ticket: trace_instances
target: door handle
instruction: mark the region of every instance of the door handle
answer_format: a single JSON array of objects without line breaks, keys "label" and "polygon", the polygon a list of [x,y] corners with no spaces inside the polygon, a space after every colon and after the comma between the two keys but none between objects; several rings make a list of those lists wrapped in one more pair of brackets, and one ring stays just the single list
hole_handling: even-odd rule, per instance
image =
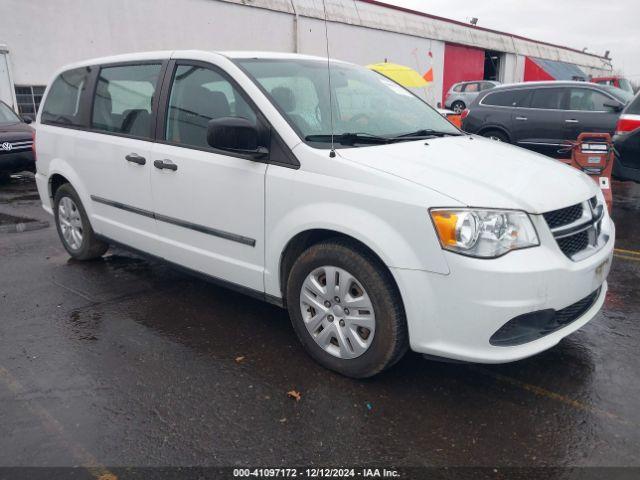
[{"label": "door handle", "polygon": [[177,165],[170,160],[166,159],[162,160],[155,160],[154,162],[154,166],[159,169],[166,169],[174,171],[177,171],[178,167]]},{"label": "door handle", "polygon": [[146,159],[136,153],[133,153],[126,155],[125,158],[128,162],[135,163],[139,165],[145,165],[146,163]]},{"label": "door handle", "polygon": [[526,117],[515,117],[515,120],[520,121],[526,121],[529,119]]},{"label": "door handle", "polygon": [[567,123],[575,124],[579,123],[579,120],[573,119],[568,119],[564,121]]}]

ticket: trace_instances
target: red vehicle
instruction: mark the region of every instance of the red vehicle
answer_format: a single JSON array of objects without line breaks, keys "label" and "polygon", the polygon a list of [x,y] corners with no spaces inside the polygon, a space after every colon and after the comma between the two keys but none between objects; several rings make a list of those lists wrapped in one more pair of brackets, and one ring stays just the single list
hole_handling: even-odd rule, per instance
[{"label": "red vehicle", "polygon": [[626,78],[619,76],[611,76],[609,77],[595,77],[591,79],[591,82],[596,84],[613,86],[629,92],[634,93],[631,83]]}]

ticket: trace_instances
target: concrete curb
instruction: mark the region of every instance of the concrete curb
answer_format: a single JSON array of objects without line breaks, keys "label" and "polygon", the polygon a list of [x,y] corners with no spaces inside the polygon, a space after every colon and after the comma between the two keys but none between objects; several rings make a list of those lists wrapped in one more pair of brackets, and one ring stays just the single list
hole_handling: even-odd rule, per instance
[{"label": "concrete curb", "polygon": [[14,224],[8,225],[0,225],[0,233],[21,233],[26,231],[30,231],[48,228],[51,224],[47,221],[35,221],[31,222],[22,222]]}]

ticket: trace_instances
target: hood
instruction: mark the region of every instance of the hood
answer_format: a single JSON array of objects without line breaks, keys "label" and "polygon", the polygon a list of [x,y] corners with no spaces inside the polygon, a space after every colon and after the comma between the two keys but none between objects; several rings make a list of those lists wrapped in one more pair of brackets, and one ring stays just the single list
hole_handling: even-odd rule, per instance
[{"label": "hood", "polygon": [[475,136],[457,136],[432,139],[361,148],[340,149],[339,154],[344,158],[405,179],[441,193],[466,206],[525,210],[529,213],[542,213],[576,204],[594,196],[598,188],[595,182],[585,174],[556,160],[520,148]]},{"label": "hood", "polygon": [[0,123],[0,143],[7,141],[12,141],[22,139],[26,139],[31,140],[34,129],[29,125],[21,122],[7,124],[5,123]]}]

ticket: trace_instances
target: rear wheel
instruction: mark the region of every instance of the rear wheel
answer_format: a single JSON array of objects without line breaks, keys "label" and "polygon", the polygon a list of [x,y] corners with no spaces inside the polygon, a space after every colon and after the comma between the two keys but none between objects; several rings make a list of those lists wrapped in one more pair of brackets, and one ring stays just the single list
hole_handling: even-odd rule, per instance
[{"label": "rear wheel", "polygon": [[507,135],[503,132],[499,130],[488,130],[484,132],[483,131],[482,136],[498,142],[509,143],[509,139]]},{"label": "rear wheel", "polygon": [[103,255],[108,250],[108,244],[96,238],[83,206],[76,191],[67,183],[58,188],[54,197],[54,213],[57,230],[62,243],[66,250],[73,258],[81,261],[94,259]]},{"label": "rear wheel", "polygon": [[287,304],[294,329],[306,350],[319,364],[349,377],[362,378],[373,376],[396,363],[408,349],[408,339],[405,316],[400,297],[388,271],[376,259],[346,243],[338,240],[324,242],[313,246],[301,254],[293,266],[287,282]]},{"label": "rear wheel", "polygon": [[460,114],[465,110],[466,106],[464,102],[460,101],[455,101],[452,105],[452,109],[456,114]]}]

